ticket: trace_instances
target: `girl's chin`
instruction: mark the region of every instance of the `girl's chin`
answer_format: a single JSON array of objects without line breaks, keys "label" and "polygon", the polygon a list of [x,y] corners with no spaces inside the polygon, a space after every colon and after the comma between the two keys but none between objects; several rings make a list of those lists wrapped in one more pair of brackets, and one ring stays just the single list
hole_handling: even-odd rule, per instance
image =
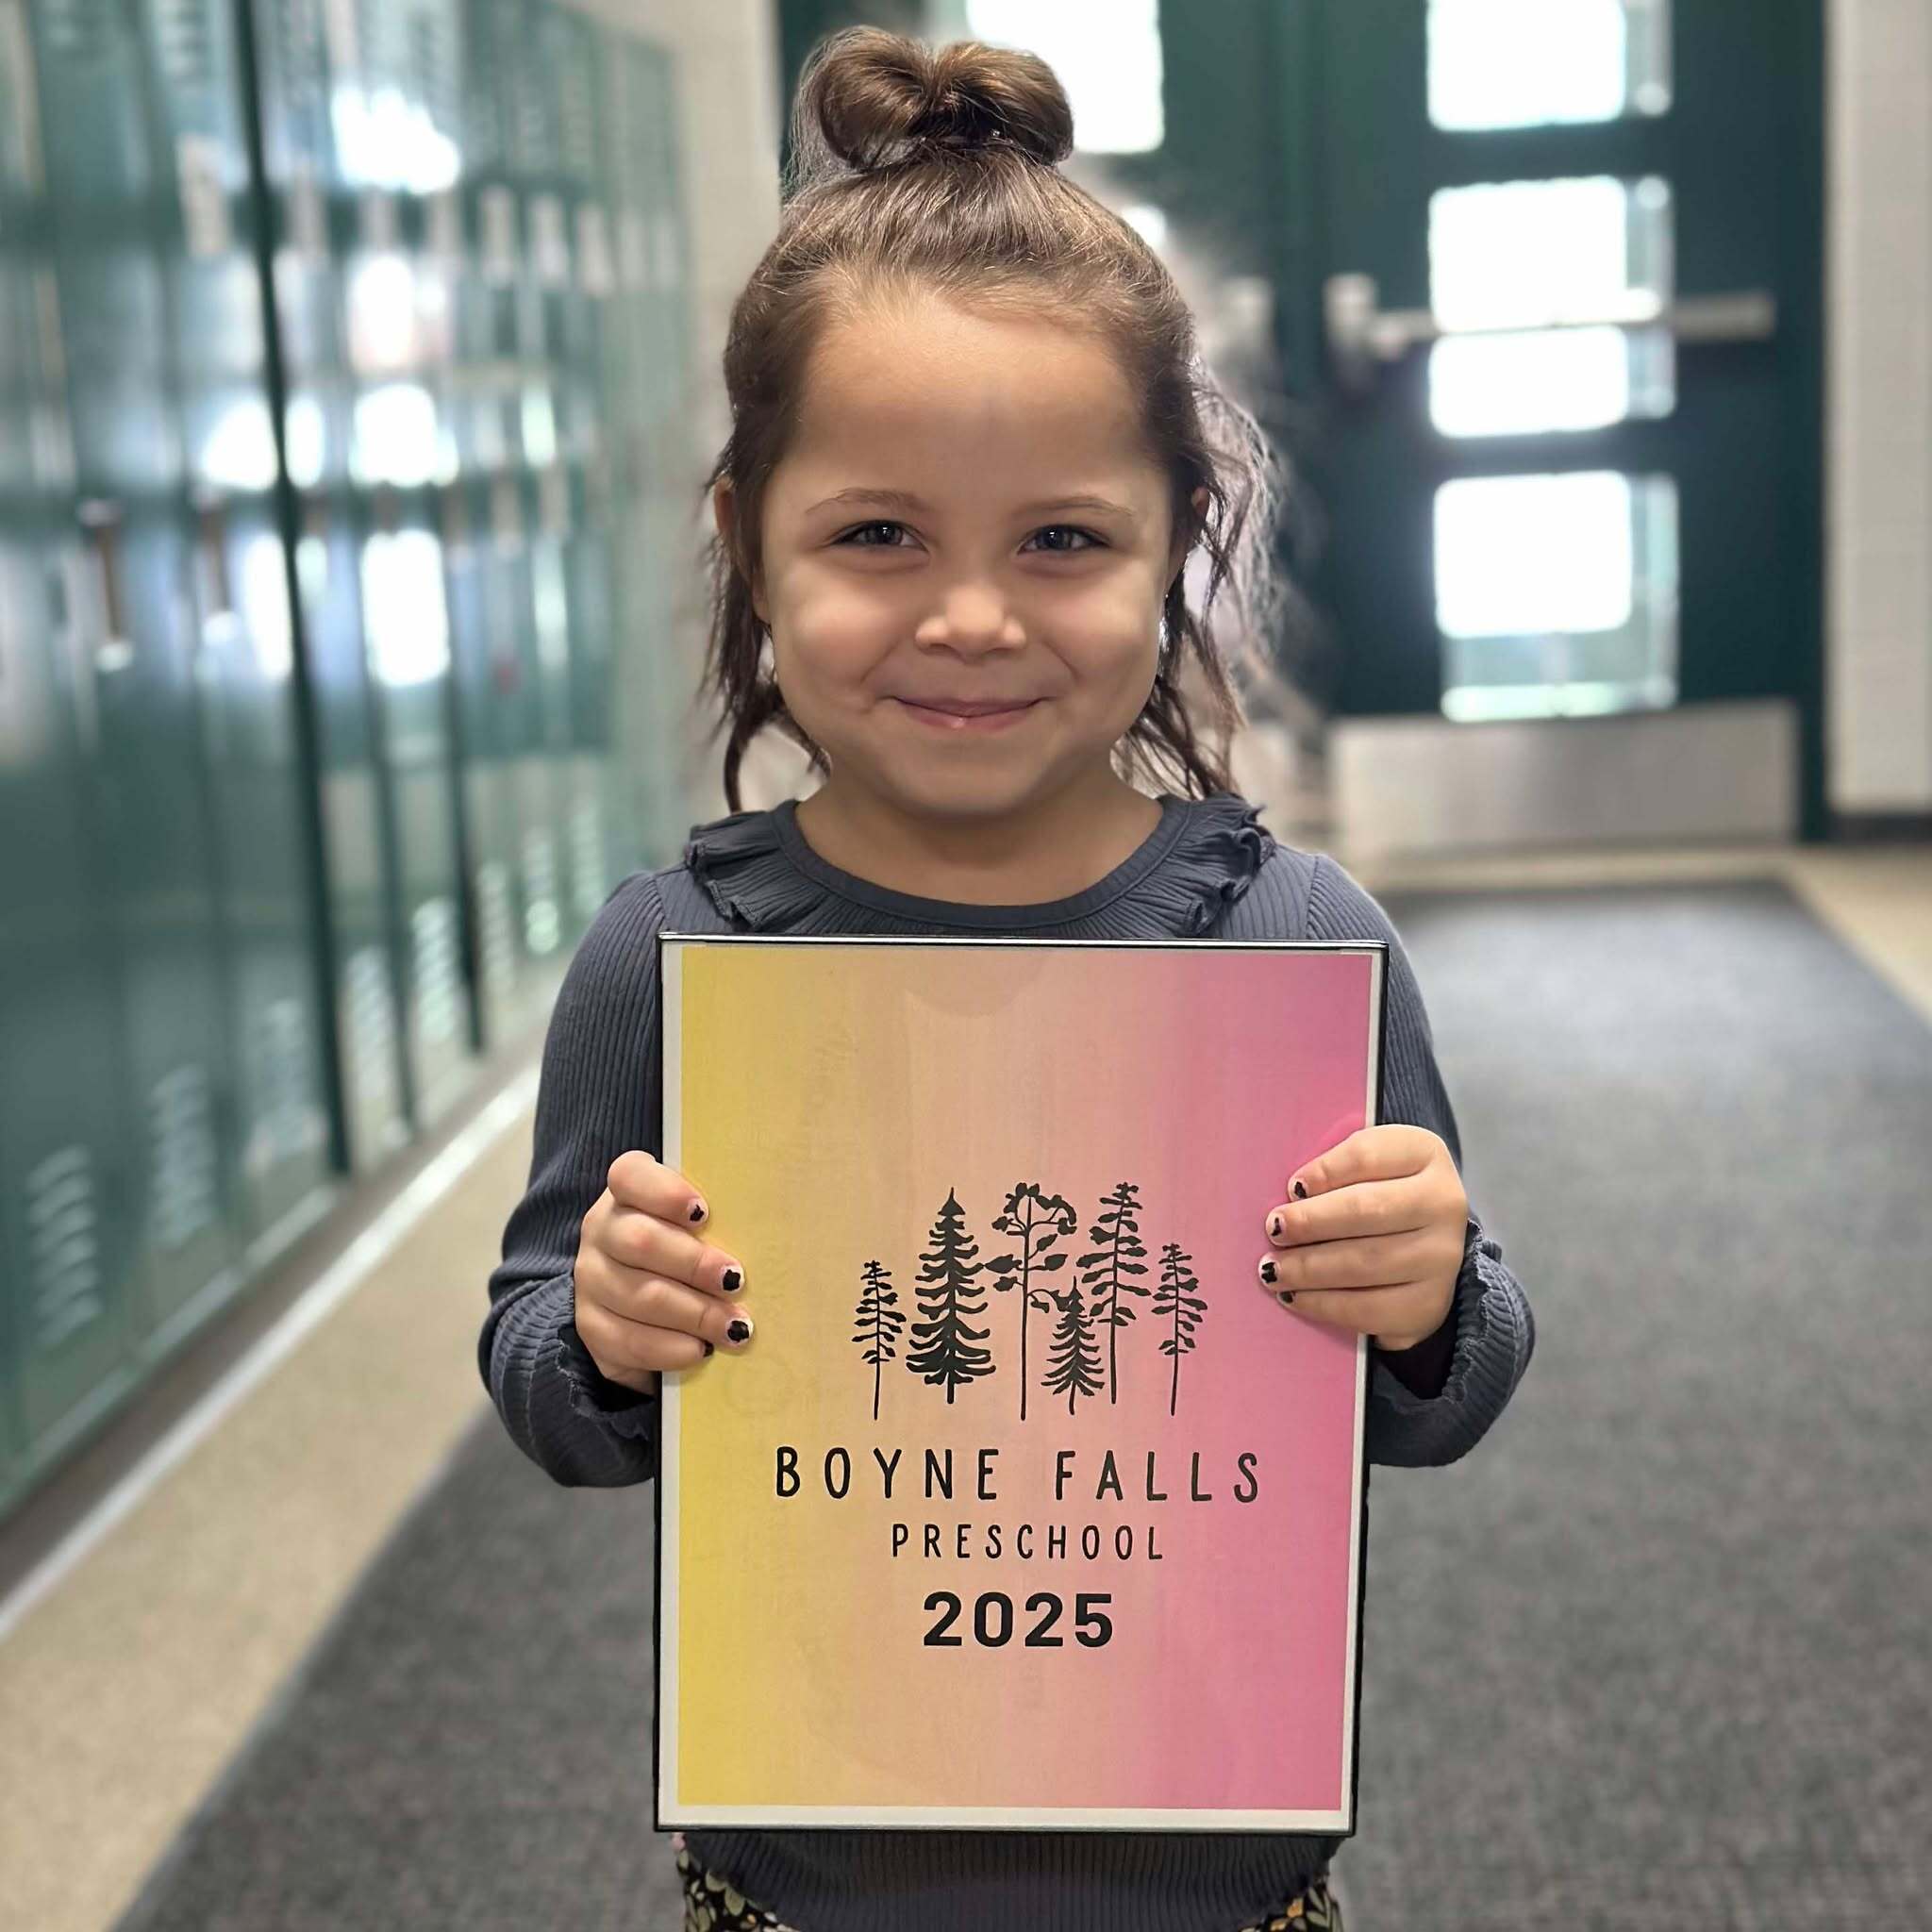
[{"label": "girl's chin", "polygon": [[920,767],[874,769],[864,784],[876,799],[912,819],[962,821],[1007,818],[1057,794],[1062,789],[1057,774],[1042,767],[1025,770],[1000,768],[991,760],[979,761],[977,770],[942,769],[948,761],[936,758]]}]

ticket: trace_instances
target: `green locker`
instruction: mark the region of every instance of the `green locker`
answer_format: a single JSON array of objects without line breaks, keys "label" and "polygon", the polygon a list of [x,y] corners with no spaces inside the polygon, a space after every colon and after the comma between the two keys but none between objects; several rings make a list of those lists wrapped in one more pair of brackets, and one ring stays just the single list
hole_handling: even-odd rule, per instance
[{"label": "green locker", "polygon": [[356,498],[364,648],[387,799],[392,857],[391,918],[403,976],[404,1036],[413,1116],[420,1127],[443,1117],[469,1083],[475,1038],[463,934],[458,793],[451,732],[450,656],[439,521],[428,490],[454,459],[454,437],[439,414],[433,335],[408,232],[414,184],[442,173],[441,137],[426,114],[418,28],[436,12],[417,0],[363,0],[328,17],[355,27],[331,49],[337,171],[353,200],[353,218],[337,239],[343,253],[344,339],[355,400],[349,458]]},{"label": "green locker", "polygon": [[563,613],[565,727],[562,756],[562,907],[565,939],[573,945],[605,901],[610,884],[608,769],[604,733],[610,686],[611,599],[608,586],[608,458],[605,437],[609,406],[603,388],[603,334],[612,278],[602,169],[604,136],[598,73],[598,30],[566,8],[553,8],[541,21],[557,98],[555,165],[568,246],[568,281],[554,299],[554,327],[547,345],[558,426],[555,464],[540,480],[539,508]]},{"label": "green locker", "polygon": [[413,1122],[424,1124],[444,1112],[465,1079],[472,1041],[463,973],[440,585],[426,602],[423,556],[436,540],[400,503],[435,471],[435,405],[417,370],[415,291],[393,172],[415,149],[383,136],[375,120],[385,19],[373,9],[300,0],[259,0],[255,12],[267,185],[283,211],[275,281],[288,392],[286,433],[291,476],[301,497],[297,572],[316,710],[346,1109],[358,1165],[377,1158]]},{"label": "green locker", "polygon": [[252,14],[267,204],[275,225],[273,280],[285,389],[284,433],[290,479],[295,494],[295,580],[316,737],[317,779],[333,952],[330,967],[346,1144],[352,1168],[366,1171],[407,1139],[409,1131],[400,1019],[401,971],[391,941],[389,821],[363,655],[355,508],[347,469],[354,405],[342,341],[342,303],[329,235],[343,196],[335,167],[329,49],[321,0],[257,0]]},{"label": "green locker", "polygon": [[616,556],[617,602],[625,624],[615,669],[614,787],[630,845],[621,866],[662,862],[674,854],[685,829],[683,779],[677,763],[688,736],[689,679],[674,657],[670,586],[690,564],[681,540],[694,507],[668,493],[663,478],[681,470],[666,454],[685,432],[679,402],[687,384],[681,311],[687,298],[675,162],[676,138],[670,60],[658,47],[625,40],[612,49],[608,101],[617,212],[619,294],[609,320],[611,380],[625,397],[626,432],[619,451],[615,521],[622,534]]},{"label": "green locker", "polygon": [[[491,480],[491,657],[506,668],[506,780],[516,834],[520,938],[533,979],[541,985],[559,970],[563,930],[560,870],[558,854],[556,751],[564,728],[557,700],[563,663],[542,666],[536,611],[540,593],[539,551],[531,540],[530,512],[520,476],[501,472]],[[554,661],[558,653],[558,626],[553,623],[548,633]]]},{"label": "green locker", "polygon": [[359,576],[364,642],[376,710],[380,752],[392,810],[395,860],[392,916],[406,966],[405,1033],[414,1116],[420,1127],[441,1118],[462,1092],[473,1069],[473,1024],[462,933],[457,791],[451,727],[450,643],[440,525],[427,492],[376,484],[359,503]]},{"label": "green locker", "polygon": [[[567,953],[579,932],[569,872],[575,810],[570,732],[570,623],[563,551],[569,495],[570,423],[564,412],[564,367],[575,308],[565,116],[571,23],[544,0],[531,0],[524,7],[523,56],[510,70],[510,160],[521,192],[525,242],[520,279],[521,441],[530,641],[525,698],[533,708],[525,728],[535,758],[520,775],[520,808],[525,839],[537,863],[532,877],[543,883],[555,947]],[[535,828],[547,818],[540,850]]]},{"label": "green locker", "polygon": [[52,369],[42,291],[51,287],[28,25],[19,0],[0,0],[0,1508],[21,1491],[33,1470],[80,1432],[126,1385],[137,1329],[128,1147],[122,1124],[121,1011],[109,915],[92,824],[89,678],[68,624],[63,571],[72,574],[72,450]]},{"label": "green locker", "polygon": [[[478,76],[464,61],[464,15],[458,0],[415,0],[408,36],[395,51],[395,81],[419,125],[435,131],[409,220],[423,380],[436,400],[441,449],[432,521],[441,544],[450,660],[450,741],[457,783],[457,821],[463,869],[464,952],[480,1037],[492,1045],[519,1031],[534,1015],[536,983],[525,971],[516,933],[516,828],[504,773],[502,665],[492,658],[485,563],[489,508],[476,480],[505,463],[516,428],[514,260],[500,249],[505,205],[486,164],[501,144],[493,67],[490,70],[481,108],[471,97]],[[486,278],[477,239],[491,223],[500,257]]]},{"label": "green locker", "polygon": [[302,786],[293,691],[293,635],[275,500],[275,458],[240,66],[227,0],[145,0],[144,18],[153,84],[158,194],[153,228],[166,254],[170,357],[183,431],[204,751],[209,776],[237,1086],[237,1138],[252,1263],[262,1266],[310,1224],[330,1199],[328,1133]]},{"label": "green locker", "polygon": [[613,725],[619,645],[625,633],[619,599],[615,535],[618,508],[614,467],[599,458],[582,471],[566,554],[571,616],[571,730],[576,808],[574,820],[571,875],[579,926],[592,919],[619,877],[641,861],[626,855],[614,752]]},{"label": "green locker", "polygon": [[483,1038],[491,1046],[514,1036],[536,1018],[538,984],[526,971],[517,928],[517,840],[513,797],[506,779],[511,716],[506,682],[517,674],[516,658],[499,654],[502,628],[492,617],[489,490],[460,476],[442,491],[441,521],[466,840],[473,960]]},{"label": "green locker", "polygon": [[[30,8],[54,274],[42,297],[58,314],[75,451],[75,525],[82,562],[66,613],[76,645],[77,694],[88,720],[88,789],[118,957],[125,1053],[122,1114],[138,1153],[128,1185],[144,1284],[144,1307],[125,1316],[140,1336],[176,1334],[233,1291],[246,1218],[237,1192],[241,1108],[227,1027],[222,913],[203,741],[204,715],[175,374],[168,352],[170,305],[153,217],[167,196],[158,175],[149,72],[134,7],[43,0]],[[80,1399],[78,1364],[68,1374],[30,1367],[28,1428],[38,1434]]]},{"label": "green locker", "polygon": [[501,759],[489,786],[500,795],[487,821],[477,820],[478,858],[488,852],[486,824],[508,827],[514,921],[525,987],[534,1008],[546,1006],[561,969],[564,918],[558,829],[559,786],[553,764],[564,729],[556,692],[567,672],[560,662],[545,676],[540,659],[535,553],[535,493],[525,486],[531,459],[547,460],[555,441],[555,419],[543,360],[544,296],[531,267],[538,241],[527,208],[530,161],[548,148],[542,78],[529,41],[536,9],[525,0],[467,0],[463,13],[465,202],[473,219],[463,343],[475,374],[463,465],[487,503],[487,539],[479,530],[477,565],[486,587],[488,638],[465,641],[470,659],[490,665],[491,706],[499,715],[488,740]]}]

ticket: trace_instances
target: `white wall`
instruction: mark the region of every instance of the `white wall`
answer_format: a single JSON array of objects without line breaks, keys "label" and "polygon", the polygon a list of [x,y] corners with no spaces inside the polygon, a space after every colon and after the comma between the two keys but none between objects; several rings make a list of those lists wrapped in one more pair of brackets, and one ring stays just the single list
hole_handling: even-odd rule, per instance
[{"label": "white wall", "polygon": [[1833,809],[1853,813],[1923,812],[1932,808],[1932,6],[1925,0],[1827,0],[1825,246],[1826,252],[1826,791]]},{"label": "white wall", "polygon": [[[677,592],[672,645],[676,660],[661,689],[687,719],[705,644],[707,586],[700,568],[701,545],[711,525],[695,512],[698,491],[730,429],[721,362],[731,306],[776,231],[779,210],[777,40],[774,0],[571,0],[583,11],[640,33],[674,54],[680,112],[680,176],[691,249],[694,308],[688,440],[671,454],[672,468],[658,482],[675,550],[666,561]],[[668,721],[643,740],[682,759],[689,824],[723,813],[718,748],[704,741],[702,727],[673,728]]]}]

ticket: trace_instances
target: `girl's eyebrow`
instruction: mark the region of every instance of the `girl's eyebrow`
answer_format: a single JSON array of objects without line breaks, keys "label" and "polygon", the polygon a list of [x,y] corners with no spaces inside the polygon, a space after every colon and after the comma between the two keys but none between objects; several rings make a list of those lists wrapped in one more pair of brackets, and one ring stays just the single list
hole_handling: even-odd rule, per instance
[{"label": "girl's eyebrow", "polygon": [[[911,492],[883,489],[857,487],[843,490],[810,506],[805,513],[808,515],[829,507],[874,505],[917,514],[926,513],[931,507]],[[1067,496],[1019,506],[1016,514],[1026,516],[1074,509],[1083,509],[1119,516],[1135,525],[1139,520],[1134,511],[1124,505],[1095,494]]]}]

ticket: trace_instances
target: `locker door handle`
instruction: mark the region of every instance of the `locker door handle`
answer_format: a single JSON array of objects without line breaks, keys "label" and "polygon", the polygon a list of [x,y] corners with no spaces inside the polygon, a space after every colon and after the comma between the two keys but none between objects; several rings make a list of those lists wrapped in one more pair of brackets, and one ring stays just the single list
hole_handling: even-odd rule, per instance
[{"label": "locker door handle", "polygon": [[234,605],[227,554],[225,515],[223,500],[216,491],[203,490],[195,493],[193,504],[197,520],[197,534],[204,625],[233,618]]},{"label": "locker door handle", "polygon": [[95,571],[103,632],[94,648],[95,670],[108,675],[125,670],[133,662],[133,643],[126,624],[122,584],[120,543],[123,516],[120,505],[107,499],[88,499],[79,504],[76,512],[84,542]]},{"label": "locker door handle", "polygon": [[1413,347],[1447,339],[1489,337],[1574,328],[1661,326],[1685,342],[1719,342],[1766,340],[1776,331],[1776,301],[1770,291],[1759,290],[1664,301],[1646,290],[1632,290],[1592,313],[1465,329],[1443,327],[1429,309],[1379,310],[1375,279],[1360,273],[1329,276],[1324,287],[1324,328],[1337,375],[1343,388],[1358,395],[1373,388],[1377,364],[1397,360]]},{"label": "locker door handle", "polygon": [[76,733],[83,750],[90,758],[98,751],[100,742],[99,714],[95,680],[90,674],[81,611],[84,599],[77,580],[83,564],[75,548],[64,542],[43,563],[43,578],[49,628],[65,664],[75,718]]}]

